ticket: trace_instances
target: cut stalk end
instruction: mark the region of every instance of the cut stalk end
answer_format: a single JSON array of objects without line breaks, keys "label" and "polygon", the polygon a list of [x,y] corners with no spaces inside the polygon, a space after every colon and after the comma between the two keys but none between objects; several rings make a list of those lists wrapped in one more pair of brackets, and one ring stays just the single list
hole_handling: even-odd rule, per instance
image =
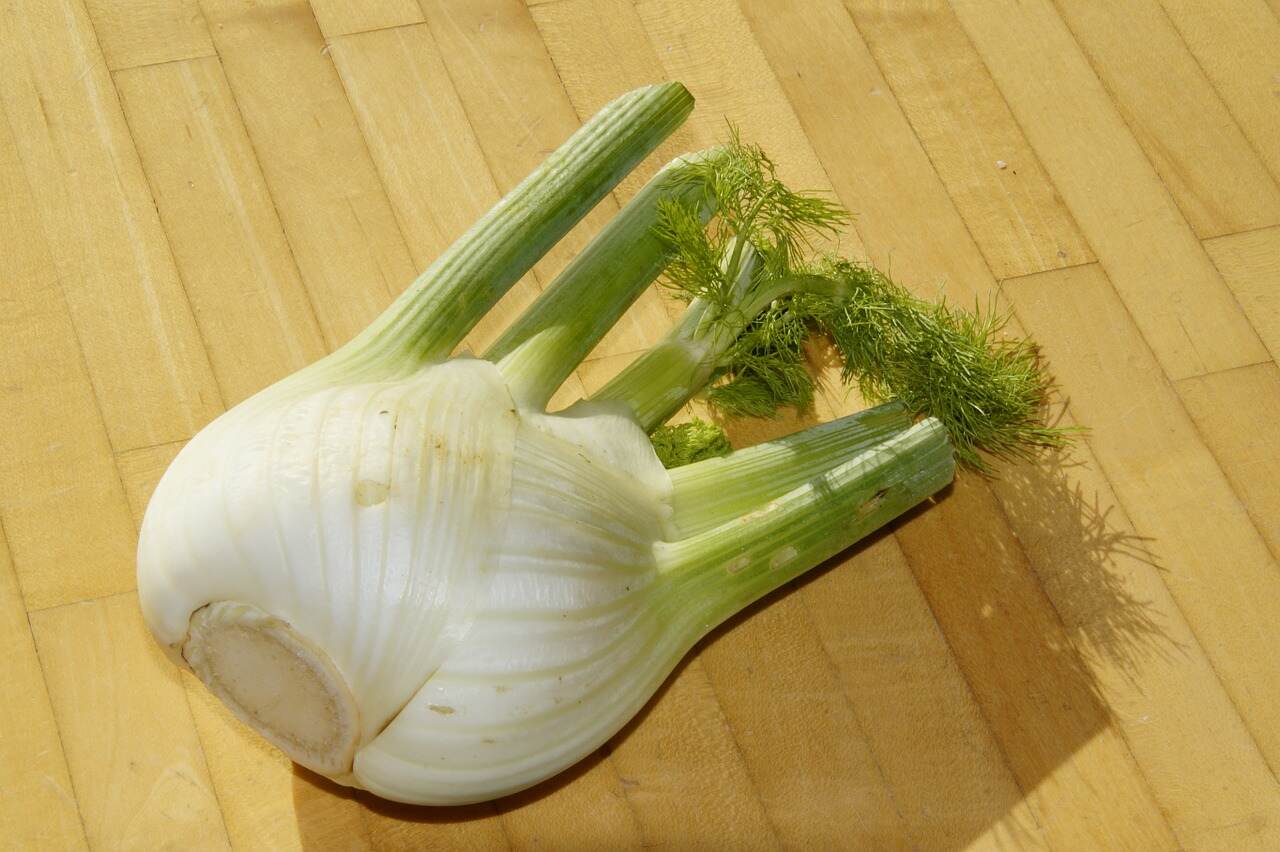
[{"label": "cut stalk end", "polygon": [[359,710],[345,680],[326,654],[295,631],[289,624],[249,605],[220,601],[199,609],[192,617],[183,655],[199,679],[239,718],[305,768],[330,776],[349,773],[359,737]]}]

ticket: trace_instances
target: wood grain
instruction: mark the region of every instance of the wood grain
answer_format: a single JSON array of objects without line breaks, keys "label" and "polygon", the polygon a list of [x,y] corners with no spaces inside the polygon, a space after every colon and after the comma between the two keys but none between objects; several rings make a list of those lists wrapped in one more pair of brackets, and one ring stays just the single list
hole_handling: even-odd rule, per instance
[{"label": "wood grain", "polygon": [[221,408],[221,399],[126,124],[88,16],[76,1],[12,5],[0,22],[0,39],[14,48],[0,52],[0,94],[32,192],[33,212],[51,252],[113,448],[121,451],[189,437]]},{"label": "wood grain", "polygon": [[49,698],[44,674],[38,660],[25,608],[4,538],[0,533],[0,640],[6,650],[6,699],[0,706],[0,791],[0,828],[7,842],[19,848],[86,849],[84,830]]},{"label": "wood grain", "polygon": [[[1280,847],[1280,640],[1275,421],[1280,417],[1280,140],[1275,101],[1280,12],[1274,0],[1128,0],[1106,4],[1043,0],[813,0],[635,0],[383,0],[359,4],[322,0],[8,0],[0,5],[0,562],[0,632],[8,696],[0,713],[0,836],[16,848],[451,849],[1268,849]],[[1039,342],[1062,389],[1062,420],[1092,429],[1073,453],[1002,468],[996,480],[964,475],[935,501],[734,619],[702,642],[643,712],[608,745],[560,777],[502,801],[453,810],[393,806],[293,767],[159,652],[143,626],[133,592],[136,529],[159,476],[189,438],[216,414],[349,339],[465,228],[598,108],[631,87],[678,78],[698,99],[690,120],[541,261],[467,341],[480,349],[570,261],[664,161],[723,140],[726,119],[772,155],[788,182],[829,193],[855,213],[837,248],[875,261],[916,292],[993,302]],[[664,333],[680,307],[651,288],[563,387],[557,405],[596,388]],[[829,372],[813,413],[729,427],[742,445],[862,407]]]},{"label": "wood grain", "polygon": [[1225,236],[1204,242],[1206,249],[1274,360],[1280,353],[1280,278],[1280,226],[1256,231]]},{"label": "wood grain", "polygon": [[350,105],[309,7],[301,0],[271,0],[248,7],[234,0],[201,0],[226,75],[329,349],[347,341],[412,280],[417,271]]},{"label": "wood grain", "polygon": [[228,841],[219,804],[209,780],[204,754],[195,732],[177,669],[168,662],[144,626],[135,594],[125,594],[44,610],[31,616],[31,624],[89,843],[93,848],[227,849]]},{"label": "wood grain", "polygon": [[232,405],[322,356],[325,351],[318,324],[217,58],[163,63],[116,73],[114,77],[152,193],[227,406]]},{"label": "wood grain", "polygon": [[1266,354],[1165,187],[1121,117],[1119,109],[1094,74],[1081,49],[1048,0],[1021,3],[956,1],[955,11],[1114,285],[1167,375],[1177,379],[1265,360]]},{"label": "wood grain", "polygon": [[196,0],[85,0],[85,6],[92,19],[95,32],[108,68],[113,71],[180,60],[214,55],[214,47]]},{"label": "wood grain", "polygon": [[[1093,261],[1092,251],[1062,202],[1035,153],[954,15],[941,2],[886,5],[866,0],[848,0],[844,3],[858,30],[846,32],[848,41],[855,43],[860,32],[886,85],[874,79],[862,99],[874,104],[891,94],[898,104],[995,276],[1002,278]],[[866,68],[866,56],[859,54],[860,66]]]},{"label": "wood grain", "polygon": [[[37,227],[36,202],[31,184],[23,170],[14,136],[7,122],[0,124],[0,224],[4,233],[23,236],[9,241],[0,256],[0,274],[4,282],[0,330],[6,345],[0,347],[0,440],[0,512],[26,609],[32,610],[133,588],[131,564],[136,543],[123,490],[112,459],[110,442],[48,242]],[[74,519],[79,534],[65,535],[66,524]]]},{"label": "wood grain", "polygon": [[[1194,57],[1156,0],[1128,0],[1105,4],[1059,2],[1056,6],[1082,47],[1096,73],[1113,97],[1126,123],[1198,237],[1205,238],[1276,224],[1280,219],[1280,190]],[[1144,50],[1132,51],[1130,33],[1143,32]]]},{"label": "wood grain", "polygon": [[1268,9],[1264,0],[1241,0],[1228,4],[1215,3],[1210,0],[1160,0],[1170,18],[1220,94],[1246,137],[1253,143],[1274,177],[1280,180],[1280,122],[1276,122],[1276,101],[1280,63],[1275,46],[1280,40],[1280,15]]}]

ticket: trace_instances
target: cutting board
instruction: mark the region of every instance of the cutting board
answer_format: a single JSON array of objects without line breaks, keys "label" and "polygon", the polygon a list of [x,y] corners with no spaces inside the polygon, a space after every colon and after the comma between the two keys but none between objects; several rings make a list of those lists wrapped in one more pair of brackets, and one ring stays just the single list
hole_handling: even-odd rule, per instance
[{"label": "cutting board", "polygon": [[[1019,0],[704,0],[466,0],[312,0],[8,0],[0,8],[0,633],[6,691],[0,706],[0,837],[17,849],[627,849],[1200,849],[1280,849],[1280,570],[1280,371],[1280,118],[1275,97],[1280,4],[1259,0],[1084,3]],[[1055,416],[1091,429],[1074,451],[961,477],[935,501],[735,618],[704,640],[635,721],[583,764],[530,791],[496,803],[446,811],[389,805],[290,766],[159,653],[140,621],[133,578],[137,525],[156,479],[188,438],[223,410],[351,338],[454,238],[600,106],[627,89],[664,79],[682,80],[698,99],[690,121],[520,282],[469,341],[479,348],[528,302],[663,161],[725,139],[726,121],[769,152],[792,185],[830,193],[856,214],[839,248],[874,261],[916,292],[1008,311],[1011,331],[1035,337],[1061,388]],[[646,294],[560,393],[564,402],[598,387],[670,326],[673,307],[658,290]],[[810,414],[733,429],[740,445],[850,411],[859,403],[831,382]]]}]

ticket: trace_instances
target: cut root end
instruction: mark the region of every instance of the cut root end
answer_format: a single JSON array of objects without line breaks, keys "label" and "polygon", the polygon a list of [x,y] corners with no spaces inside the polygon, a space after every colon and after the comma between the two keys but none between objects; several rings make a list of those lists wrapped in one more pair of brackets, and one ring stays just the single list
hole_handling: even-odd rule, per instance
[{"label": "cut root end", "polygon": [[326,654],[295,631],[289,624],[249,605],[220,601],[202,608],[193,615],[182,655],[200,679],[238,717],[287,754],[294,761],[314,771],[331,776],[350,772],[359,734],[359,712],[345,680]]}]

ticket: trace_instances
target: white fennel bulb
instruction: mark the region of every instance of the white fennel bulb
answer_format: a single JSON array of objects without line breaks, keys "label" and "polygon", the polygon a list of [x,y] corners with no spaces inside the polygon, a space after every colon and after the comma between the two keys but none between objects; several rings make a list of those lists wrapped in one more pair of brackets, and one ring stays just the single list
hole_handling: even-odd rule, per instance
[{"label": "white fennel bulb", "polygon": [[[139,557],[139,584],[145,616],[159,640],[180,653],[219,697],[302,765],[402,800],[465,801],[493,795],[494,769],[514,790],[551,773],[561,758],[576,759],[635,711],[607,676],[648,664],[660,678],[661,663],[646,656],[657,629],[651,599],[656,573],[653,549],[668,522],[670,479],[632,418],[607,411],[556,416],[518,413],[496,366],[484,360],[459,359],[428,367],[402,381],[276,388],[221,417],[186,446],[159,483],[145,520]],[[576,734],[551,753],[528,736],[533,724]]]},{"label": "white fennel bulb", "polygon": [[[800,325],[822,323],[853,360],[856,351],[939,364],[937,338],[962,351],[964,386],[944,375],[936,397],[967,412],[1009,401],[1010,375],[1026,376],[1024,352],[987,346],[985,331],[911,301],[859,266],[799,266],[803,232],[837,222],[833,206],[785,189],[762,154],[739,145],[676,159],[641,190],[482,358],[451,355],[473,325],[534,262],[688,115],[693,99],[676,83],[634,91],[605,108],[449,249],[359,337],[328,357],[232,408],[193,438],[165,473],[146,511],[139,548],[138,581],[142,611],[157,640],[240,718],[299,763],[336,780],[404,803],[459,804],[507,795],[553,775],[596,749],[633,717],[695,642],[724,619],[940,490],[954,475],[952,428],[903,403],[891,403],[781,439],[668,471],[648,435],[709,382],[725,407],[803,403],[805,374],[795,372]],[[677,328],[592,397],[556,413],[545,408],[555,390],[663,268],[691,301]],[[961,435],[990,422],[969,418]]]}]

